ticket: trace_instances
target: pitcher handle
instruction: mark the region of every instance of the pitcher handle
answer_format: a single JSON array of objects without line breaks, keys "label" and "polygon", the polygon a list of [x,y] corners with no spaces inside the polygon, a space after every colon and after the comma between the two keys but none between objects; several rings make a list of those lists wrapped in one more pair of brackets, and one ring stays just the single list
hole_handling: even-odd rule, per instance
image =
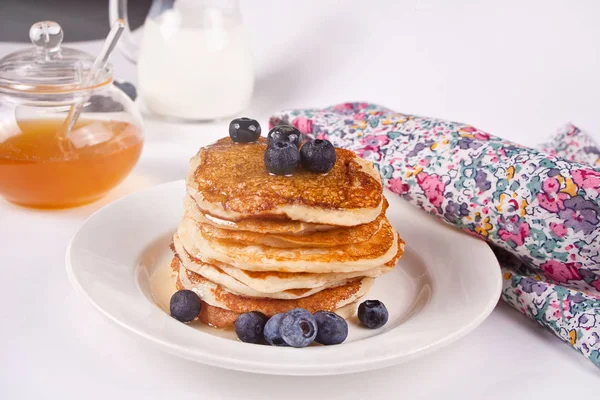
[{"label": "pitcher handle", "polygon": [[109,5],[109,20],[111,24],[118,19],[121,19],[125,21],[125,27],[119,45],[120,50],[129,61],[135,64],[137,63],[137,59],[139,47],[132,35],[129,25],[127,13],[128,0],[110,0]]}]

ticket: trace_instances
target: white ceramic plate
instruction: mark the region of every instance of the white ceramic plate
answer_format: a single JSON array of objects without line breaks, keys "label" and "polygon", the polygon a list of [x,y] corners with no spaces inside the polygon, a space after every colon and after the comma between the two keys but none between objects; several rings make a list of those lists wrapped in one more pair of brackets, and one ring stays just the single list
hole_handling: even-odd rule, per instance
[{"label": "white ceramic plate", "polygon": [[350,330],[347,342],[336,346],[314,346],[298,349],[247,344],[237,341],[233,332],[216,330],[199,323],[191,325],[179,323],[163,311],[168,305],[169,296],[174,291],[168,271],[170,238],[182,217],[183,181],[177,181],[148,189],[123,198],[103,208],[89,218],[74,236],[67,250],[67,270],[74,287],[101,312],[117,324],[157,345],[164,350],[187,359],[225,368],[262,373],[293,375],[320,375],[348,373],[384,367],[404,362],[439,348],[463,336],[480,324],[494,308],[501,292],[501,274],[496,258],[485,243],[444,225],[390,193],[386,195],[389,201],[388,217],[407,243],[406,252],[395,270],[379,278],[368,297],[384,301],[390,313],[389,323],[382,328],[373,331],[360,327],[356,320],[349,322]]}]

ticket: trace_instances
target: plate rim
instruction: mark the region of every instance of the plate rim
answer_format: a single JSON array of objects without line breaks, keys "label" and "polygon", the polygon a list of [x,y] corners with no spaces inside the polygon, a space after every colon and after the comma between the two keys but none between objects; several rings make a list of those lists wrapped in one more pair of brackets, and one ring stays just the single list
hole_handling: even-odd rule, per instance
[{"label": "plate rim", "polygon": [[[459,329],[431,343],[425,348],[418,348],[406,354],[400,355],[392,353],[380,357],[357,361],[353,363],[347,362],[340,365],[335,363],[329,364],[319,364],[318,371],[312,371],[308,365],[295,365],[290,369],[287,364],[285,370],[279,369],[282,365],[274,365],[256,360],[249,361],[245,358],[235,358],[216,355],[211,353],[201,352],[179,344],[170,342],[129,324],[112,314],[101,306],[85,288],[76,276],[71,258],[73,246],[75,241],[89,221],[117,204],[151,191],[158,191],[172,187],[184,185],[184,180],[175,180],[146,188],[124,196],[104,206],[90,215],[85,220],[76,230],[67,244],[65,261],[67,276],[72,286],[79,293],[97,310],[115,324],[126,331],[140,336],[158,348],[182,358],[212,366],[241,371],[275,375],[298,376],[324,376],[358,372],[377,369],[400,364],[431,353],[462,338],[482,323],[493,311],[501,295],[502,283],[502,276],[499,264],[492,250],[485,241],[476,241],[482,246],[486,247],[485,251],[490,255],[495,265],[488,267],[491,275],[492,268],[496,268],[495,296],[490,295],[487,303],[481,310],[479,314]],[[358,343],[364,340],[375,340],[379,337],[394,332],[390,331],[371,337],[353,343]],[[278,351],[297,351],[297,349],[283,348],[277,347]],[[422,213],[424,218],[428,216],[424,211],[414,208],[415,212]],[[249,346],[245,343],[229,341],[238,345]],[[457,230],[456,234],[462,234]],[[131,275],[135,280],[135,274]],[[260,346],[266,348],[270,346]]]}]

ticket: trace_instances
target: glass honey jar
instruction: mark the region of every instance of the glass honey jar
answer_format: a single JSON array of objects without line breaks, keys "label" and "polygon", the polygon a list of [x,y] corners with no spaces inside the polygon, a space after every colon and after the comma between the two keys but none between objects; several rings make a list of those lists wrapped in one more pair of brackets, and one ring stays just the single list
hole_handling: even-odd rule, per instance
[{"label": "glass honey jar", "polygon": [[[60,208],[76,206],[97,200],[122,181],[129,174],[139,158],[143,145],[142,119],[132,100],[121,90],[112,84],[113,70],[110,64],[93,74],[94,80],[85,79],[93,69],[95,57],[79,50],[60,46],[64,35],[61,28],[56,22],[46,21],[34,24],[30,30],[30,38],[35,47],[11,53],[0,60],[0,195],[11,202],[30,207],[43,208]],[[77,119],[68,118],[77,109]]]}]

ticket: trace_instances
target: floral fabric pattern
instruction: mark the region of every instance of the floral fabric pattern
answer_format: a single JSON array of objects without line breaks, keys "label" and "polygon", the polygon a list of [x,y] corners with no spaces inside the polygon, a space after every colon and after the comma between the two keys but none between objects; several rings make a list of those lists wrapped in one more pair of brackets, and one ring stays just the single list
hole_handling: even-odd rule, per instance
[{"label": "floral fabric pattern", "polygon": [[549,330],[582,353],[596,365],[600,365],[600,150],[589,136],[571,124],[566,125],[551,142],[543,145],[540,150],[524,147],[489,134],[466,124],[437,119],[402,114],[370,103],[344,103],[324,109],[309,109],[285,111],[272,116],[270,126],[284,123],[291,124],[312,137],[329,139],[335,146],[346,148],[375,163],[387,188],[422,209],[457,227],[490,243],[502,266],[504,281],[501,299]]}]

